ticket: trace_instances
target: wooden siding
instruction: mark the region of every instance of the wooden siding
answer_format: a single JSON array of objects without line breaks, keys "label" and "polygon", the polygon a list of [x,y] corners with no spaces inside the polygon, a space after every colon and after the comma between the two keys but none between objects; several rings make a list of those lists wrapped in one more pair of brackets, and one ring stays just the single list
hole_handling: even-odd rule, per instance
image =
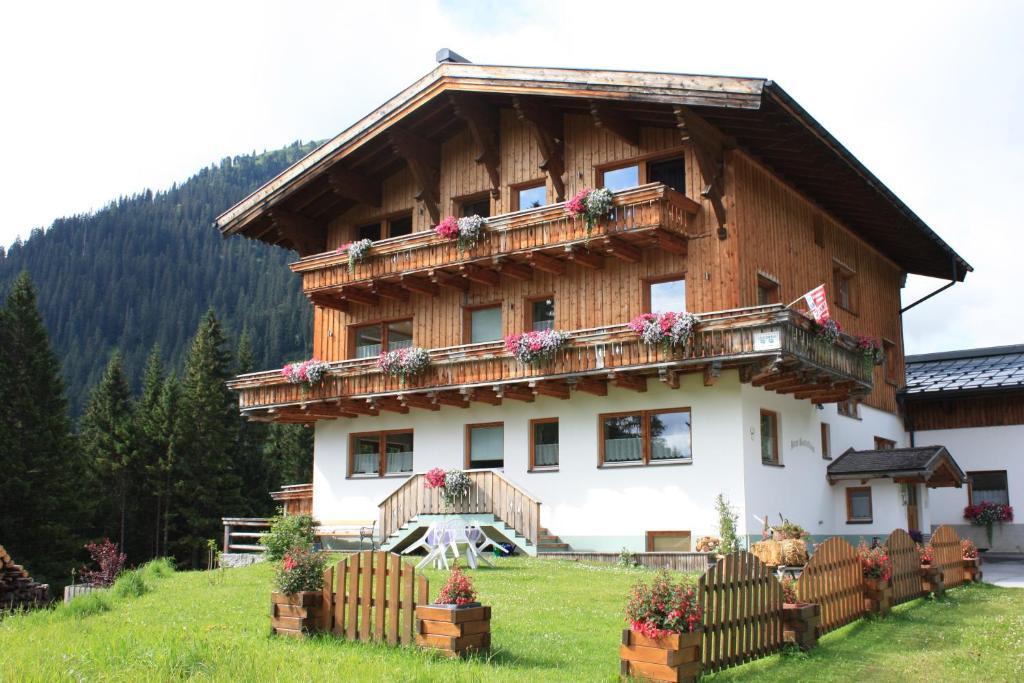
[{"label": "wooden siding", "polygon": [[951,397],[947,399],[920,399],[908,397],[905,408],[908,430],[921,431],[962,428],[1003,426],[1024,424],[1024,393],[967,397]]},{"label": "wooden siding", "polygon": [[[897,377],[904,377],[900,293],[902,270],[745,154],[733,151],[728,162],[732,183],[727,176],[727,194],[735,198],[729,221],[730,228],[740,233],[737,282],[740,305],[755,305],[757,301],[757,275],[763,274],[779,283],[782,302],[787,304],[821,283],[825,283],[831,312],[848,334],[873,336],[896,343]],[[832,278],[836,259],[855,272],[854,312],[836,306]],[[885,381],[883,367],[877,366],[874,372],[875,388],[864,403],[889,412],[897,412],[896,386]],[[823,247],[815,243],[815,225],[819,226]]]}]

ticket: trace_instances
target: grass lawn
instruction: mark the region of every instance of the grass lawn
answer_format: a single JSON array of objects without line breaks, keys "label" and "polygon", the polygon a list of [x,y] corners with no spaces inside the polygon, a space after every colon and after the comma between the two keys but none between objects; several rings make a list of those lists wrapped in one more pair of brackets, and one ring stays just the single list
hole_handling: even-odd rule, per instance
[{"label": "grass lawn", "polygon": [[[147,577],[150,591],[138,597],[112,598],[104,611],[62,608],[0,620],[0,680],[168,680],[191,678],[215,680],[474,681],[617,681],[617,653],[625,592],[639,578],[651,575],[645,570],[513,558],[500,562],[498,569],[471,572],[484,602],[494,606],[492,655],[467,661],[450,661],[413,649],[351,643],[324,637],[303,641],[269,637],[270,565],[215,572],[181,572],[159,579]],[[952,592],[942,601],[917,601],[901,608],[888,620],[857,623],[828,636],[814,653],[775,656],[710,677],[714,680],[1021,680],[1024,676],[1024,591],[977,585]],[[441,585],[440,573],[429,572],[434,596]]]}]

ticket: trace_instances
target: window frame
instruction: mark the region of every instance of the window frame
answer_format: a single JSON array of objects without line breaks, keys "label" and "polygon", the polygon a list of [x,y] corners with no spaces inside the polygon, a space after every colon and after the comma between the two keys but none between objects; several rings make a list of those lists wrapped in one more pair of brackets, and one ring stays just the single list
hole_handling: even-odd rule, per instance
[{"label": "window frame", "polygon": [[[637,169],[637,183],[636,188],[647,183],[647,165],[646,160],[634,160],[625,162],[614,162],[595,168],[595,178],[597,187],[605,187],[605,176],[607,173],[635,166]],[[621,190],[614,190],[613,192],[623,191],[631,188],[624,188]]]},{"label": "window frame", "polygon": [[[693,544],[693,535],[691,530],[647,530],[645,533],[645,552],[692,552]],[[654,548],[655,544],[654,541],[656,538],[681,536],[684,535],[689,539],[689,549],[685,551],[656,551]]]},{"label": "window frame", "polygon": [[[781,422],[779,412],[761,408],[759,411],[759,422],[761,461],[762,465],[768,466],[779,467],[785,466],[782,460],[780,434],[781,429],[780,424]],[[774,461],[769,462],[764,460],[764,448],[763,417],[770,416],[773,421],[774,427],[772,440],[774,453]]]},{"label": "window frame", "polygon": [[967,483],[967,504],[970,506],[976,505],[973,500],[973,475],[984,474],[1002,474],[1006,482],[1005,488],[1008,505],[1010,500],[1009,491],[1009,481],[1008,470],[974,470],[965,472]]},{"label": "window frame", "polygon": [[415,226],[414,211],[412,207],[410,208],[388,213],[365,221],[352,226],[351,231],[353,241],[360,239],[358,232],[360,228],[369,226],[374,224],[378,224],[381,237],[374,242],[385,240],[391,238],[390,230],[391,222],[401,218],[409,217],[411,224],[410,234],[400,236],[407,237],[416,233]]},{"label": "window frame", "polygon": [[[649,183],[649,164],[661,162],[675,158],[681,158],[684,166],[684,178],[689,164],[687,156],[688,145],[681,145],[675,147],[598,164],[594,164],[594,175],[595,187],[603,187],[604,175],[605,171],[612,171],[634,165],[638,166],[638,184],[643,185]],[[687,196],[689,195],[688,188],[681,190],[673,190]]]},{"label": "window frame", "polygon": [[[598,468],[640,467],[692,464],[694,458],[693,449],[693,418],[691,405],[677,407],[643,410],[635,410],[598,414]],[[652,460],[650,456],[651,450],[650,419],[651,415],[686,412],[690,417],[689,443],[690,447],[690,457]],[[605,462],[605,454],[604,423],[606,419],[611,418],[632,416],[641,415],[641,460],[637,461],[615,462]]]},{"label": "window frame", "polygon": [[[413,436],[413,460],[415,464],[415,436],[413,428],[401,428],[403,429],[379,430],[374,430],[363,432],[353,432],[349,434],[346,479],[368,479],[392,477],[409,477],[415,474],[415,466],[408,472],[402,472],[386,473],[386,466],[387,461],[386,442],[387,435],[408,433]],[[354,474],[355,443],[358,438],[365,438],[377,435],[379,452],[378,474]]]},{"label": "window frame", "polygon": [[[558,417],[551,417],[549,418],[538,418],[529,420],[529,453],[528,472],[541,472],[558,471],[560,467],[560,454],[561,431]],[[559,462],[555,465],[536,465],[536,433],[535,426],[539,424],[552,424],[550,423],[559,424]]]},{"label": "window frame", "polygon": [[689,312],[688,303],[689,290],[686,284],[687,280],[686,275],[686,270],[681,272],[654,277],[643,278],[641,281],[642,290],[641,295],[643,306],[643,313],[652,312],[652,304],[651,287],[654,285],[677,281],[683,281],[684,285],[684,310],[675,312]]},{"label": "window frame", "polygon": [[828,460],[832,460],[831,437],[831,430],[830,423],[822,422],[820,424],[821,452],[822,458]]},{"label": "window frame", "polygon": [[895,440],[875,435],[873,438],[874,440],[874,450],[892,450],[896,448],[897,444]]},{"label": "window frame", "polygon": [[480,203],[484,201],[488,202],[488,216],[483,216],[484,219],[489,218],[493,215],[494,203],[490,192],[486,190],[452,198],[452,215],[458,218],[463,217],[463,210],[466,205]]},{"label": "window frame", "polygon": [[413,344],[415,340],[414,316],[385,319],[370,322],[352,323],[348,325],[348,359],[357,359],[356,352],[357,347],[356,342],[357,329],[376,326],[381,326],[381,353],[388,351],[388,329],[390,325],[397,323],[408,321],[413,327]]},{"label": "window frame", "polygon": [[[548,198],[547,177],[537,179],[533,179],[509,185],[511,209],[514,212],[544,208],[545,206],[549,206]],[[545,191],[545,204],[541,207],[528,207],[525,209],[520,206],[520,193],[525,190],[533,189],[539,187],[543,187]]]},{"label": "window frame", "polygon": [[[833,291],[832,300],[836,307],[853,315],[858,315],[858,291],[856,278],[857,274],[856,270],[848,266],[837,259],[833,259],[832,280]],[[845,305],[840,301],[839,294],[840,290],[839,283],[840,279],[848,284],[848,300]]]},{"label": "window frame", "polygon": [[[854,399],[847,399],[849,400],[837,402],[836,406],[838,415],[849,418],[849,419],[862,420],[860,413],[860,402]],[[847,406],[847,404],[850,408],[849,412],[845,412],[842,406]]]},{"label": "window frame", "polygon": [[[757,306],[764,306],[781,304],[781,286],[779,281],[759,271],[756,275],[756,296],[755,301]],[[770,289],[773,293],[773,300],[762,304],[760,301],[760,292],[766,289]]]},{"label": "window frame", "polygon": [[892,386],[900,386],[899,377],[897,373],[896,353],[898,348],[896,342],[884,337],[882,338],[883,364],[883,377],[885,382]]},{"label": "window frame", "polygon": [[[847,487],[845,490],[847,524],[873,524],[873,495],[871,486],[857,486],[855,487]],[[852,518],[852,506],[851,501],[853,493],[867,493],[868,507],[868,518]]]},{"label": "window frame", "polygon": [[[462,336],[463,344],[492,343],[495,341],[499,341],[504,337],[505,325],[504,301],[498,301],[483,304],[463,305],[463,332]],[[499,309],[500,315],[500,328],[498,339],[489,341],[477,342],[472,342],[472,316],[475,311],[495,308]]]},{"label": "window frame", "polygon": [[533,308],[535,303],[542,301],[551,300],[554,308],[555,316],[552,321],[553,329],[557,320],[557,302],[553,293],[548,294],[528,296],[524,300],[524,331],[531,331],[535,322],[533,315]]},{"label": "window frame", "polygon": [[[468,423],[464,425],[464,456],[463,469],[468,471],[472,470],[477,471],[499,469],[503,470],[505,466],[504,451],[504,421],[491,421],[493,422],[473,423]],[[499,467],[473,467],[471,459],[471,431],[475,428],[492,428],[495,427],[502,427],[502,465]]]}]

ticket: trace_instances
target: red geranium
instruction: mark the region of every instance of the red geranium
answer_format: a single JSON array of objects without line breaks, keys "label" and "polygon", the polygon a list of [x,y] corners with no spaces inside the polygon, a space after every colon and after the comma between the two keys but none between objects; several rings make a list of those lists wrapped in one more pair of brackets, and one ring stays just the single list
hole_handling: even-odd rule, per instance
[{"label": "red geranium", "polygon": [[446,472],[440,467],[436,467],[425,473],[425,488],[443,488],[445,485]]},{"label": "red geranium", "polygon": [[880,545],[873,547],[869,547],[865,541],[861,541],[858,546],[857,551],[861,561],[862,570],[864,578],[879,579],[883,581],[887,581],[891,578],[892,572],[892,564],[887,549],[884,545]]},{"label": "red geranium", "polygon": [[455,605],[460,606],[476,602],[477,595],[470,578],[464,575],[456,562],[447,581],[438,595],[437,604]]},{"label": "red geranium", "polygon": [[695,589],[690,585],[683,583],[673,583],[668,572],[662,569],[650,585],[642,582],[635,585],[629,597],[625,611],[627,621],[633,630],[656,640],[673,633],[689,633],[699,628],[702,618],[702,612]]}]

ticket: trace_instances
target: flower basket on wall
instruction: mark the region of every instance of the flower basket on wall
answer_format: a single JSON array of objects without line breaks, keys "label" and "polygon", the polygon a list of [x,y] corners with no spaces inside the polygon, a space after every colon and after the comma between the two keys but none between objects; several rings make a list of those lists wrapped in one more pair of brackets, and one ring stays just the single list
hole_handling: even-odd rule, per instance
[{"label": "flower basket on wall", "polygon": [[564,332],[549,329],[549,330],[532,331],[510,335],[505,338],[505,346],[507,351],[521,363],[525,365],[535,364],[547,361],[554,357],[556,353],[567,345],[569,341],[569,335]]},{"label": "flower basket on wall", "polygon": [[649,346],[662,346],[666,353],[686,346],[690,339],[698,321],[694,315],[683,312],[663,312],[661,313],[645,313],[638,316],[628,323],[628,327],[639,336],[644,343]]}]

